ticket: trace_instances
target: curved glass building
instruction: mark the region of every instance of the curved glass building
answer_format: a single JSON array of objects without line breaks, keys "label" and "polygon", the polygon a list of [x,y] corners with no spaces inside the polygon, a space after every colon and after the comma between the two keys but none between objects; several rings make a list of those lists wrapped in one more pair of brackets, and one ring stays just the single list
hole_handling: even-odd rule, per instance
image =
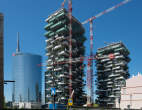
[{"label": "curved glass building", "polygon": [[41,102],[41,66],[38,65],[41,64],[41,56],[27,53],[25,53],[15,52],[17,53],[13,55],[13,80],[15,80],[15,84],[13,86],[13,102]]}]

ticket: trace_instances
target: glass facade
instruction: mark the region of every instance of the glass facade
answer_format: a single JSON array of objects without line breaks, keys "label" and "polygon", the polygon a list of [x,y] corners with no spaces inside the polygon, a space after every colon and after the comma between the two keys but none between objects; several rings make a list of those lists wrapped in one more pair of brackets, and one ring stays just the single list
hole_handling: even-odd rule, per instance
[{"label": "glass facade", "polygon": [[30,54],[26,53],[16,53],[13,57],[13,68],[12,66],[13,72],[13,80],[15,80],[15,83],[13,85],[13,98],[12,96],[13,102],[41,102],[41,66],[39,66],[41,63],[41,56],[37,55]]}]

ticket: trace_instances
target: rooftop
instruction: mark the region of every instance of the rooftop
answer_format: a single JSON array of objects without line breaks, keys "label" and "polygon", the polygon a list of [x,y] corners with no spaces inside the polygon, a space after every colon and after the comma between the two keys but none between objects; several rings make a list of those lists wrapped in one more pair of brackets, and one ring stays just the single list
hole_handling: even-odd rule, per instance
[{"label": "rooftop", "polygon": [[[56,16],[58,14],[63,11],[64,13],[68,13],[68,11],[64,8],[62,8],[56,11],[52,14],[49,16],[48,17],[45,21],[46,22],[47,22],[52,18]],[[74,22],[81,26],[81,27],[84,31],[85,33],[85,30],[82,24],[73,16],[72,17],[73,22]]]}]

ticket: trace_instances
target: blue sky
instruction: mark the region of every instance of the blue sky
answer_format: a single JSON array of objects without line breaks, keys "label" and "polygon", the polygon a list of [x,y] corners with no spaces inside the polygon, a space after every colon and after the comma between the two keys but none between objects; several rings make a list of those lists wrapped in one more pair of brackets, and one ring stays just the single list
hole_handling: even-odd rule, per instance
[{"label": "blue sky", "polygon": [[[16,51],[16,38],[17,32],[20,32],[20,43],[22,52],[28,52],[36,54],[39,54],[43,56],[43,63],[46,59],[45,54],[45,42],[44,31],[45,33],[44,27],[46,24],[44,21],[50,14],[60,8],[61,4],[63,0],[0,0],[0,10],[4,15],[4,61],[4,68],[5,80],[12,79],[12,53]],[[141,3],[142,5],[142,0],[131,0],[133,1],[99,18],[94,21],[94,52],[96,52],[96,49],[105,45],[104,42],[108,42],[109,43],[118,41],[122,41],[130,51],[130,57],[132,60],[129,65],[130,71],[131,74],[135,74],[138,72],[142,72],[142,68],[141,67],[142,63],[141,59],[142,53],[141,49],[142,47],[141,43],[142,39],[142,14],[141,12],[142,8]],[[73,0],[73,14],[78,20],[82,22],[92,16],[97,14],[105,9],[110,7],[122,1],[123,0]],[[11,100],[11,85],[13,84],[5,85],[5,95],[7,100]],[[84,25],[86,31],[85,35],[89,39],[89,24]],[[89,40],[87,40],[85,44],[86,46],[86,55],[89,55]],[[67,2],[65,6],[67,9]],[[45,70],[43,68],[43,73]]]}]

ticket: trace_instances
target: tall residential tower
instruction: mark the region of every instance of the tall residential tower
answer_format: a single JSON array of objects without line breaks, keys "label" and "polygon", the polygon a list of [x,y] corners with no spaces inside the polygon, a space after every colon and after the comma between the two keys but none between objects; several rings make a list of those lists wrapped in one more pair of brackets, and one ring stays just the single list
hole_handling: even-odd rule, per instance
[{"label": "tall residential tower", "polygon": [[128,63],[130,60],[129,56],[128,58],[129,52],[127,48],[126,48],[122,42],[116,42],[118,43],[113,43],[105,47],[101,48],[98,49],[96,54],[97,58],[96,62],[97,70],[97,81],[96,79],[97,88],[96,92],[98,96],[97,98],[97,102],[102,106],[109,107],[115,107],[115,102],[116,98],[120,99],[120,90],[122,86],[125,86],[125,81],[129,76],[128,67]]},{"label": "tall residential tower", "polygon": [[[46,21],[48,24],[44,28],[48,31],[45,33],[46,39],[47,37],[46,44],[47,42],[46,51],[46,56],[48,56],[47,63],[47,70],[45,74],[45,100],[46,104],[52,104],[54,99],[51,95],[51,88],[56,88],[56,94],[55,103],[58,104],[63,104],[63,105],[67,104],[69,97],[69,20],[68,13],[65,9],[61,9],[56,12],[47,18]],[[82,98],[83,98],[84,93],[83,89],[84,85],[83,76],[84,78],[83,63],[84,62],[76,62],[79,58],[84,56],[85,51],[84,42],[86,40],[84,34],[85,31],[82,25],[78,20],[73,17],[72,18],[72,34],[73,32],[72,39],[72,87],[74,91],[74,95],[73,99],[75,105],[82,105],[85,103]]]}]

